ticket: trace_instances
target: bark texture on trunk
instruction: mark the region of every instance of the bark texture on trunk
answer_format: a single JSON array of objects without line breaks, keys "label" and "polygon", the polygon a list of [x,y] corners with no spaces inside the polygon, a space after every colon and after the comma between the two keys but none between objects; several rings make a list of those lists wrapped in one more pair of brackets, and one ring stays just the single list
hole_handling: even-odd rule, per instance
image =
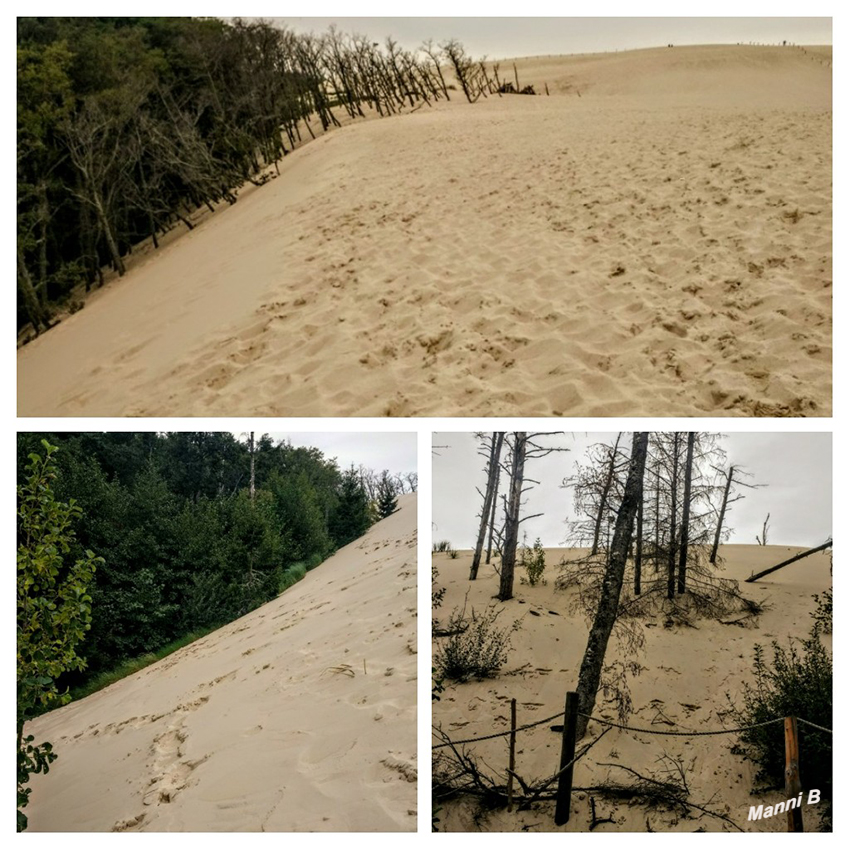
[{"label": "bark texture on trunk", "polygon": [[711,553],[709,560],[711,564],[715,564],[724,520],[734,472],[734,467],[730,466],[728,473],[723,497]]},{"label": "bark texture on trunk", "polygon": [[476,580],[480,563],[494,496],[495,487],[498,476],[498,469],[504,433],[493,432],[488,463],[488,475],[475,550],[469,578]]},{"label": "bark texture on trunk", "polygon": [[631,543],[635,518],[640,500],[649,436],[647,432],[636,432],[633,438],[632,455],[623,500],[618,511],[613,540],[597,609],[580,670],[577,689],[579,715],[576,739],[583,737],[587,726],[587,716],[592,714],[603,668],[608,641],[616,619],[628,555]]},{"label": "bark texture on trunk", "polygon": [[527,432],[515,432],[512,456],[511,476],[506,511],[505,539],[503,549],[502,563],[498,598],[502,601],[512,598],[512,593],[520,517],[519,518],[523,481],[527,436]]}]

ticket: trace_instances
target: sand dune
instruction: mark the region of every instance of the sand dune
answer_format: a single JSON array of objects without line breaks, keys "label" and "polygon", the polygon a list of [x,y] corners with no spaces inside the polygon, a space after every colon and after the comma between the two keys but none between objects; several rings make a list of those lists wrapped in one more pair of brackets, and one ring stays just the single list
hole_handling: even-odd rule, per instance
[{"label": "sand dune", "polygon": [[416,497],[403,496],[398,511],[341,551],[275,600],[129,678],[28,724],[26,732],[51,741],[60,756],[46,776],[33,778],[29,831],[410,831],[416,828]]},{"label": "sand dune", "polygon": [[[743,681],[753,683],[752,662],[756,643],[769,649],[772,639],[787,647],[789,637],[805,637],[811,627],[812,595],[831,587],[830,557],[822,553],[800,561],[752,584],[741,584],[744,595],[769,606],[754,623],[745,627],[695,619],[695,628],[665,624],[663,616],[645,619],[646,649],[634,657],[644,668],[629,684],[634,707],[629,723],[637,728],[711,730],[734,726],[726,694],[739,700]],[[522,617],[506,667],[496,679],[451,686],[433,706],[434,719],[455,741],[509,729],[509,699],[517,698],[520,727],[563,710],[565,692],[574,688],[587,640],[588,625],[574,609],[574,591],[554,590],[555,565],[569,550],[547,550],[547,586],[515,585],[515,598],[502,606],[501,626]],[[785,817],[747,823],[749,805],[773,804],[786,798],[778,792],[764,792],[753,798],[755,766],[730,750],[738,737],[665,738],[613,730],[575,767],[574,784],[578,788],[609,780],[628,781],[626,773],[598,763],[621,763],[645,775],[661,770],[656,759],[664,753],[685,758],[692,800],[725,814],[747,831],[786,831]],[[444,804],[441,828],[450,831],[587,831],[591,820],[589,795],[578,792],[573,797],[573,813],[567,825],[557,828],[553,823],[554,804],[541,804],[526,812],[493,811],[476,819],[473,803],[453,801]],[[677,813],[621,803],[595,795],[599,817],[613,816],[614,822],[598,825],[596,832],[654,831],[736,831],[717,818],[681,818]],[[462,605],[468,590],[468,605],[480,610],[492,603],[498,580],[489,567],[482,569],[476,582],[467,581],[471,554],[463,553],[455,561],[438,554],[439,585],[448,588],[441,608],[434,613],[445,620],[453,608]],[[527,780],[547,778],[557,771],[561,737],[545,724],[517,736],[517,772]],[[741,580],[802,550],[781,546],[728,545],[721,548],[725,577]],[[498,774],[507,766],[507,739],[501,738],[472,744],[470,750]],[[806,830],[817,828],[817,806],[805,809]],[[614,720],[617,716],[600,695],[595,712]],[[587,742],[603,731],[600,724],[590,722]],[[605,663],[615,661],[611,642]]]},{"label": "sand dune", "polygon": [[385,120],[346,126],[292,153],[276,179],[148,259],[90,305],[18,352],[18,402],[21,415],[831,415],[831,68],[794,48],[707,47],[662,49],[520,63],[520,80],[548,81],[553,97],[493,97],[470,106],[457,100]]}]

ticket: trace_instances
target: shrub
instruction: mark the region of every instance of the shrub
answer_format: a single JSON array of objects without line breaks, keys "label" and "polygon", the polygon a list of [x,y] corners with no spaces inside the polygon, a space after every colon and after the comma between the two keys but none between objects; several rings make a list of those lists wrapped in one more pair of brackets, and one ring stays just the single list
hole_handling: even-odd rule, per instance
[{"label": "shrub", "polygon": [[432,589],[431,593],[432,609],[435,609],[441,606],[446,591],[446,587],[441,587],[437,585],[439,574],[436,566],[432,564]]},{"label": "shrub", "polygon": [[303,561],[290,566],[281,576],[278,583],[278,594],[282,593],[287,590],[299,581],[306,575],[307,567]]},{"label": "shrub", "polygon": [[510,634],[519,627],[519,621],[500,629],[496,622],[501,612],[491,606],[481,615],[473,609],[467,618],[465,606],[462,610],[455,609],[450,617],[444,641],[435,654],[434,663],[441,678],[463,682],[473,678],[481,679],[494,676],[506,662],[510,648]]},{"label": "shrub", "polygon": [[822,632],[826,634],[831,634],[833,629],[833,602],[832,591],[830,588],[821,595],[815,594],[811,597],[815,600],[816,608],[812,616],[815,622]]},{"label": "shrub", "polygon": [[[753,666],[755,685],[745,685],[743,708],[733,705],[734,716],[741,726],[761,723],[778,717],[795,716],[827,728],[832,728],[832,656],[821,643],[819,627],[816,622],[806,640],[789,643],[787,648],[774,641],[772,645],[772,663],[768,663],[763,648],[756,645]],[[806,788],[820,788],[822,799],[831,802],[822,818],[822,828],[831,829],[832,769],[832,735],[801,723],[798,727],[801,772]],[[744,754],[758,765],[756,780],[776,789],[784,786],[785,753],[783,723],[772,723],[739,734]]]},{"label": "shrub", "polygon": [[42,439],[44,454],[30,453],[26,483],[18,485],[17,614],[17,832],[26,830],[27,818],[22,810],[27,806],[31,789],[27,786],[31,774],[48,773],[50,764],[58,757],[49,741],[33,745],[34,736],[23,734],[25,723],[42,711],[66,704],[71,696],[61,691],[57,679],[68,671],[85,669],[85,659],[78,653],[91,624],[91,597],[88,592],[96,568],[104,562],[87,549],[73,564],[69,555],[77,539],[73,527],[83,512],[73,501],[62,503],[53,496],[58,467],[53,456],[58,449]]},{"label": "shrub", "polygon": [[458,551],[452,548],[450,541],[444,540],[432,543],[432,553],[447,553],[452,559],[456,559],[458,556]]},{"label": "shrub", "polygon": [[520,555],[520,565],[525,569],[527,578],[521,580],[534,587],[537,583],[546,584],[543,574],[545,567],[545,552],[542,546],[539,538],[537,538],[532,548],[523,545]]}]

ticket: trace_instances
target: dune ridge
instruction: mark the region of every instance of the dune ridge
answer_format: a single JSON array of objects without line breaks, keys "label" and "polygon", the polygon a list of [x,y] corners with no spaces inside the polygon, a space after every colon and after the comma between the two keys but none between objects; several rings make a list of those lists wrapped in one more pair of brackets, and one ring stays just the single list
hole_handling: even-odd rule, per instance
[{"label": "dune ridge", "polygon": [[340,551],[275,600],[130,677],[27,724],[26,733],[52,742],[59,757],[46,776],[33,777],[28,831],[413,831],[416,824],[416,496],[399,497],[399,510]]},{"label": "dune ridge", "polygon": [[831,411],[831,69],[794,48],[730,47],[672,49],[528,61],[520,80],[549,78],[553,97],[493,97],[470,106],[457,100],[389,119],[345,126],[287,156],[278,178],[155,255],[104,296],[18,352],[18,394],[20,415],[262,415],[341,416],[500,415],[829,415]]}]

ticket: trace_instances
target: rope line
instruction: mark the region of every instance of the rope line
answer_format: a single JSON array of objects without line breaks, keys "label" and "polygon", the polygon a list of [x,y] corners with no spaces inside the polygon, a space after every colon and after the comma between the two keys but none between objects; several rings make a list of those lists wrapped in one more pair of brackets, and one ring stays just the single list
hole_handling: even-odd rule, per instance
[{"label": "rope line", "polygon": [[832,734],[832,730],[811,722],[798,717],[797,720],[798,722],[815,728],[819,730],[827,733]]},{"label": "rope line", "polygon": [[[448,742],[432,746],[432,750],[442,748],[447,746],[464,744],[487,740],[499,737],[503,737],[511,734],[512,730],[496,733],[481,737],[455,741],[449,740]],[[563,710],[556,714],[538,721],[517,728],[513,731],[518,732],[533,728],[542,724],[563,716]]]},{"label": "rope line", "polygon": [[777,718],[748,726],[710,731],[667,731],[633,727],[619,724],[603,719],[580,713],[580,716],[608,726],[629,731],[655,735],[688,737],[697,736],[710,736],[742,732],[779,722],[783,722],[784,718]]},{"label": "rope line", "polygon": [[[747,726],[709,731],[667,731],[628,726],[579,712],[580,716],[607,726],[627,731],[653,735],[682,737],[711,736],[738,733],[785,721],[782,717],[776,718]],[[466,739],[458,741],[449,740],[443,743],[432,746],[432,750],[493,739],[510,735],[512,731],[519,732],[527,730],[564,716],[562,711],[554,715],[517,728],[480,737]],[[798,722],[832,735],[832,730],[798,717]]]}]

